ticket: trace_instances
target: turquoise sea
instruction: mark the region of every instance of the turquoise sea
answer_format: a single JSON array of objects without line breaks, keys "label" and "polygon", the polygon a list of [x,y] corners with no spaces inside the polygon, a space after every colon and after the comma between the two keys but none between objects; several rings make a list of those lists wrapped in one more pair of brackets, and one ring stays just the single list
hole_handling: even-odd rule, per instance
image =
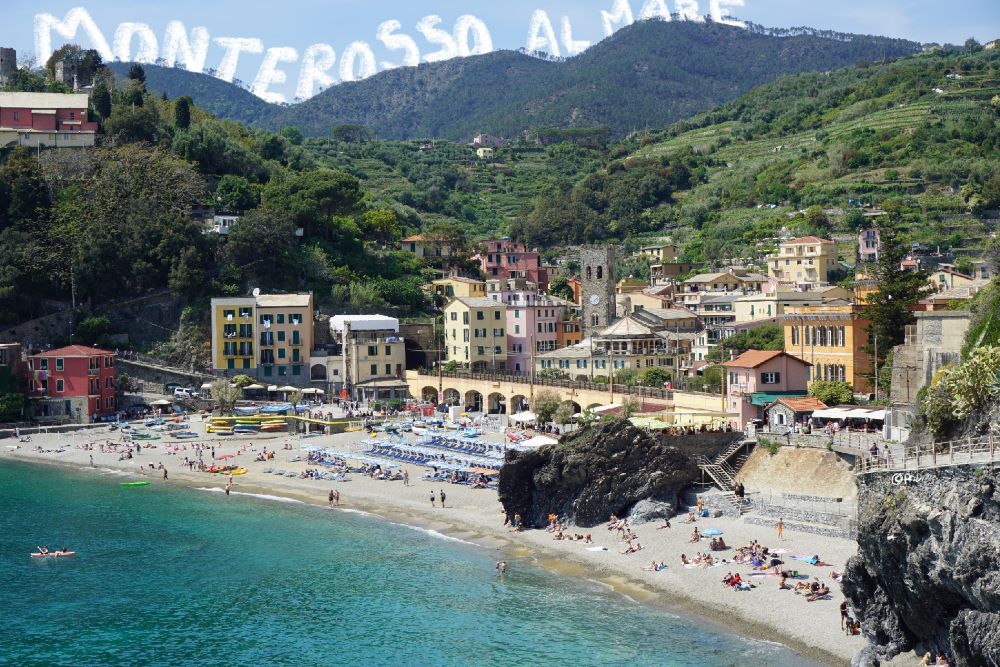
[{"label": "turquoise sea", "polygon": [[[4,462],[0,468],[0,662],[7,665],[569,665],[762,665],[788,667],[814,664],[778,645],[744,639],[711,626],[635,603],[592,582],[557,575],[515,560],[506,581],[494,577],[496,551],[450,540],[377,518],[265,498],[231,496],[163,485],[125,489],[120,476]],[[40,561],[27,556],[39,544],[78,550],[76,558]]]}]

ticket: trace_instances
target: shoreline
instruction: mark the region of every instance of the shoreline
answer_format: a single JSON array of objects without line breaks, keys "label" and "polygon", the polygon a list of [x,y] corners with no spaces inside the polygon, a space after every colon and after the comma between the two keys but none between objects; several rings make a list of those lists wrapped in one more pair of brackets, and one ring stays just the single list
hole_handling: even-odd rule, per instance
[{"label": "shoreline", "polygon": [[[326,508],[326,494],[334,487],[342,492],[340,511],[360,513],[409,528],[437,533],[437,537],[500,552],[500,558],[526,562],[559,576],[580,577],[609,588],[637,604],[651,606],[750,639],[780,644],[808,659],[828,665],[849,664],[854,654],[866,644],[860,636],[847,637],[839,629],[839,594],[832,600],[810,603],[789,591],[777,591],[773,577],[760,577],[757,589],[741,594],[723,587],[720,580],[727,571],[746,573],[749,568],[732,564],[707,570],[686,570],[680,565],[678,547],[685,553],[695,553],[696,546],[686,542],[688,523],[677,520],[671,530],[658,530],[654,524],[640,524],[634,528],[644,546],[642,553],[623,557],[614,536],[601,525],[590,529],[572,528],[573,532],[594,534],[594,545],[605,546],[607,551],[588,552],[581,542],[555,541],[544,529],[513,534],[504,527],[496,492],[421,480],[422,468],[410,466],[410,487],[352,474],[346,483],[269,476],[259,470],[269,466],[301,471],[306,462],[288,463],[288,456],[298,452],[278,449],[285,442],[295,442],[292,436],[253,439],[254,448],[276,449],[276,458],[266,463],[254,463],[249,452],[230,460],[248,468],[248,474],[234,478],[233,493],[284,498]],[[187,452],[168,454],[160,447],[183,447],[185,443],[163,440],[154,451],[144,442],[143,452],[137,459],[118,461],[118,454],[80,449],[82,443],[106,440],[91,432],[33,437],[30,443],[3,442],[0,459],[32,464],[56,465],[80,472],[110,470],[139,478],[138,465],[145,464],[150,484],[170,484],[197,490],[224,487],[226,477],[186,470],[180,461]],[[811,554],[817,551],[839,571],[856,548],[853,542],[790,533],[782,546]],[[755,538],[772,545],[772,530],[730,519],[703,519],[698,523],[722,528],[730,544],[743,544]],[[363,433],[312,438],[300,444],[330,445],[353,452]],[[234,452],[244,441],[203,438],[199,442],[214,444],[219,454]],[[449,508],[428,507],[429,491],[447,490]],[[640,569],[654,559],[667,562],[668,570],[654,574]],[[803,565],[803,572],[828,582],[829,569]],[[164,482],[159,470],[149,471],[148,464],[163,462],[170,477]],[[40,446],[46,449],[67,448],[60,454],[34,451]],[[802,621],[802,607],[815,617]],[[89,464],[89,454],[94,455],[94,468]],[[810,548],[794,546],[808,541]]]}]

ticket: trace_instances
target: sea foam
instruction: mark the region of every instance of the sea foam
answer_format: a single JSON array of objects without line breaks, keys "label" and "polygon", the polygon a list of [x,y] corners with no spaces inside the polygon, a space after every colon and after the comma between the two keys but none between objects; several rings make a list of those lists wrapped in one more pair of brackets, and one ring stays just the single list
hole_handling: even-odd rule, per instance
[{"label": "sea foam", "polygon": [[[232,491],[231,490],[230,495],[250,497],[292,504],[306,504],[304,501],[280,496]],[[225,493],[225,489],[217,487],[195,487],[198,490],[215,493]]]}]

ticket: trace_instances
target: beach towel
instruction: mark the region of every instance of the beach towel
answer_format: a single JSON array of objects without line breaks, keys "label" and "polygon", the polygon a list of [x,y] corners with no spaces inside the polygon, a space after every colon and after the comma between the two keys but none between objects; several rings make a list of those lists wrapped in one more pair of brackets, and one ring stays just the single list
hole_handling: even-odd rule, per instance
[{"label": "beach towel", "polygon": [[814,557],[816,556],[811,557],[807,557],[803,555],[793,555],[789,558],[805,562],[815,565],[820,561]]},{"label": "beach towel", "polygon": [[704,536],[718,536],[724,534],[721,530],[714,528],[709,528],[702,531],[701,534]]}]

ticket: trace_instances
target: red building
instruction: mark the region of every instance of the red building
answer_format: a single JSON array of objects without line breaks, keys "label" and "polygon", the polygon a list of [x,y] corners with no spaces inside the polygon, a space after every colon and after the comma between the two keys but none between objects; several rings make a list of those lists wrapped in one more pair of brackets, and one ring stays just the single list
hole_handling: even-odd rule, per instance
[{"label": "red building", "polygon": [[88,122],[89,98],[87,94],[0,92],[0,148],[15,144],[34,147],[72,147],[93,146],[97,127],[97,122]]},{"label": "red building", "polygon": [[478,256],[481,270],[487,275],[487,279],[495,279],[506,280],[512,278],[523,278],[535,283],[539,290],[547,290],[550,277],[551,267],[542,267],[540,256],[537,251],[527,251],[524,244],[504,239],[495,241],[488,241],[484,243],[485,250]]},{"label": "red building", "polygon": [[87,423],[98,417],[116,412],[116,382],[115,353],[104,350],[78,345],[71,345],[66,347],[29,356],[27,369],[29,396],[32,400],[33,416],[40,421],[63,421]]}]

